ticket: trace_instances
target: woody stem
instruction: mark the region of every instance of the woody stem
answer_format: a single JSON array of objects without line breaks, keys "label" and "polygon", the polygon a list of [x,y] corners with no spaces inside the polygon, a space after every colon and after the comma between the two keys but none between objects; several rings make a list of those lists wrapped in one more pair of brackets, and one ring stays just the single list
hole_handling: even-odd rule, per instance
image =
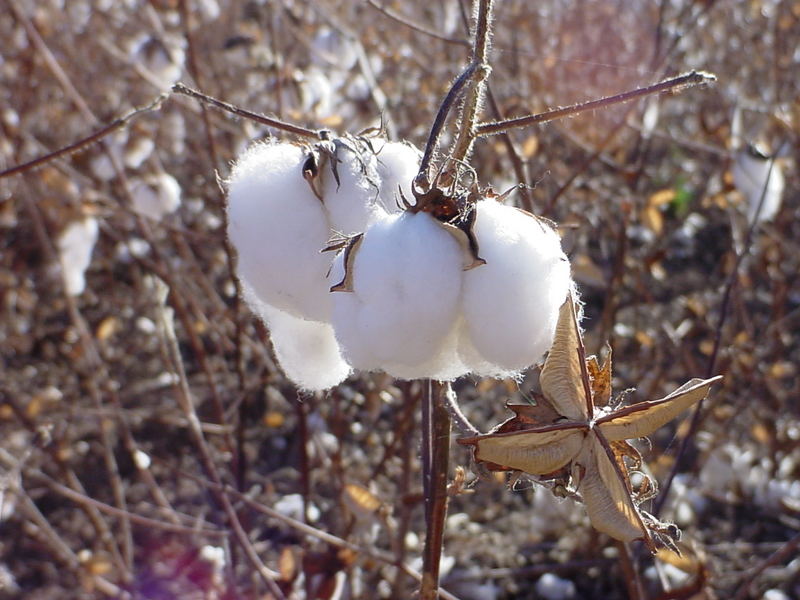
[{"label": "woody stem", "polygon": [[449,384],[428,380],[422,383],[425,387],[422,411],[422,422],[423,428],[422,441],[423,478],[425,501],[426,533],[423,554],[422,578],[419,595],[420,600],[432,600],[437,599],[440,562],[443,545],[444,528],[448,502],[447,489],[451,424],[450,415],[445,405]]}]

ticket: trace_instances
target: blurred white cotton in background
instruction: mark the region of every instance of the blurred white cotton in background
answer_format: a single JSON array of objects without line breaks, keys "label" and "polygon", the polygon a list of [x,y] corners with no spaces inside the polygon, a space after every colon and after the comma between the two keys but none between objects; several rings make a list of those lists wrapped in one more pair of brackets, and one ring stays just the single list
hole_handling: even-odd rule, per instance
[{"label": "blurred white cotton in background", "polygon": [[319,321],[328,321],[330,313],[330,297],[326,278],[331,262],[330,254],[321,253],[329,238],[330,230],[322,204],[302,176],[302,167],[307,155],[301,147],[286,143],[260,143],[252,145],[234,164],[228,183],[228,234],[238,253],[238,276],[251,286],[261,300],[296,316]]},{"label": "blurred white cotton in background", "polygon": [[763,194],[763,203],[757,217],[758,222],[770,221],[774,218],[780,207],[785,186],[785,181],[780,162],[773,160],[757,147],[752,145],[748,145],[742,149],[736,152],[731,170],[735,186],[745,199],[748,222],[752,222],[755,218]]},{"label": "blurred white cotton in background", "polygon": [[98,224],[95,218],[87,217],[70,224],[63,230],[57,242],[63,277],[67,293],[73,296],[81,294],[85,287],[85,272],[90,263],[92,253],[98,237]]},{"label": "blurred white cotton in background", "polygon": [[184,41],[182,37],[164,36],[154,36],[147,34],[141,34],[130,43],[130,58],[141,65],[162,89],[167,90],[180,79],[183,72],[185,58]]},{"label": "blurred white cotton in background", "polygon": [[133,204],[133,210],[142,215],[155,220],[160,220],[166,215],[175,211],[181,205],[181,188],[178,182],[173,176],[163,172],[156,175],[134,180],[131,184],[131,193]]},{"label": "blurred white cotton in background", "polygon": [[[333,324],[344,354],[353,366],[365,370],[381,370],[406,378],[427,377],[431,369],[429,362],[436,358],[456,320],[461,284],[462,252],[458,242],[427,214],[404,213],[388,216],[374,223],[367,231],[351,262],[352,292],[334,292]],[[340,257],[331,275],[331,281],[334,285],[341,280],[343,271]]]},{"label": "blurred white cotton in background", "polygon": [[568,600],[575,597],[576,591],[575,584],[571,581],[563,579],[552,573],[546,573],[540,577],[535,586],[536,593],[546,600]]},{"label": "blurred white cotton in background", "polygon": [[155,148],[155,142],[150,137],[137,137],[126,147],[123,157],[123,161],[126,166],[133,169],[138,169],[142,164],[152,153]]},{"label": "blurred white cotton in background", "polygon": [[515,208],[503,205],[493,200],[483,200],[476,205],[477,218],[474,230],[479,246],[479,254],[487,263],[464,273],[463,309],[468,325],[470,340],[482,358],[502,370],[521,370],[537,362],[551,345],[559,310],[565,299],[571,283],[569,262],[561,249],[560,238],[548,225]]}]

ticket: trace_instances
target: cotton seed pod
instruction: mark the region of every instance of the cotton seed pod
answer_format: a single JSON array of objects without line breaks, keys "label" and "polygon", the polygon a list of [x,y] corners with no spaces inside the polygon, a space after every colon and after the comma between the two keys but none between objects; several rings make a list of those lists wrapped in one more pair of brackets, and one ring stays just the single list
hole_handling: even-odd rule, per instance
[{"label": "cotton seed pod", "polygon": [[350,290],[333,293],[333,325],[345,358],[356,368],[364,370],[380,370],[404,378],[428,377],[446,369],[446,365],[439,364],[443,347],[456,322],[461,286],[462,252],[456,240],[424,213],[412,214],[407,212],[387,216],[373,223],[364,234],[356,250],[342,253],[335,262],[330,278],[333,285],[346,279]]},{"label": "cotton seed pod", "polygon": [[351,369],[342,356],[331,324],[305,320],[260,301],[251,287],[244,285],[244,296],[251,308],[258,314],[268,327],[275,355],[280,366],[287,377],[301,389],[312,391],[324,390],[337,385],[349,375]]},{"label": "cotton seed pod", "polygon": [[482,359],[500,371],[518,371],[538,362],[552,342],[560,307],[571,285],[569,263],[561,248],[559,236],[549,225],[525,212],[490,200],[481,200],[476,205],[477,216],[473,231],[486,264],[464,272],[463,311],[468,327],[470,341]]},{"label": "cotton seed pod", "polygon": [[330,236],[330,228],[323,206],[303,177],[303,166],[307,158],[307,151],[297,145],[279,142],[255,143],[234,164],[228,184],[228,236],[238,252],[238,277],[247,283],[262,301],[297,317],[320,321],[329,321],[331,305],[326,277],[331,261],[330,255],[321,253]]}]

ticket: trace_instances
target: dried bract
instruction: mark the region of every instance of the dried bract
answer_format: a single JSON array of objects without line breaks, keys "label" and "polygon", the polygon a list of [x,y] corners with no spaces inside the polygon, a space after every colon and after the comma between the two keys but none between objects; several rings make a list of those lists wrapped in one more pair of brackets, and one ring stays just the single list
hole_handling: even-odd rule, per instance
[{"label": "dried bract", "polygon": [[638,508],[641,502],[654,494],[655,483],[645,476],[644,483],[634,490],[629,473],[642,465],[638,451],[626,440],[647,436],[706,396],[710,387],[720,376],[705,380],[693,379],[662,399],[619,408],[607,407],[610,396],[610,361],[601,368],[593,357],[586,359],[571,293],[560,309],[555,338],[540,377],[543,395],[540,406],[527,410],[512,406],[515,416],[491,433],[458,440],[463,444],[473,446],[476,460],[495,470],[516,470],[537,475],[549,475],[560,470],[568,470],[572,483],[584,502],[592,525],[613,538],[625,541],[641,539],[655,552],[654,538],[670,544],[669,535],[675,528],[658,522]]}]

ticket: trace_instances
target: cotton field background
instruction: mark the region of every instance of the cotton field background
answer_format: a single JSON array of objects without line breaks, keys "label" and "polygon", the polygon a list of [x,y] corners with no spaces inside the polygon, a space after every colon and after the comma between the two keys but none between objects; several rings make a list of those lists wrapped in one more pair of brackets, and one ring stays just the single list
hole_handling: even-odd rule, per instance
[{"label": "cotton field background", "polygon": [[[411,598],[418,586],[425,526],[419,455],[421,382],[366,370],[383,345],[351,349],[351,362],[332,369],[304,354],[279,359],[323,388],[347,377],[329,391],[301,392],[279,369],[268,329],[237,294],[227,233],[226,190],[234,161],[254,140],[285,143],[294,137],[174,95],[87,147],[0,180],[0,598]],[[725,376],[703,404],[693,429],[689,412],[639,445],[649,474],[669,490],[643,506],[682,529],[681,556],[632,544],[627,563],[614,541],[591,528],[583,506],[523,477],[514,482],[476,467],[468,449],[453,443],[441,586],[461,600],[513,598],[628,598],[631,561],[647,598],[800,598],[800,342],[800,229],[797,166],[800,129],[800,3],[789,0],[574,2],[497,0],[485,119],[522,115],[622,92],[694,69],[716,73],[717,84],[649,98],[477,141],[471,164],[482,184],[501,194],[522,183],[504,199],[555,224],[583,304],[586,352],[603,355],[613,348],[615,394],[629,389],[627,403],[659,398],[693,377]],[[439,103],[469,58],[469,2],[197,0],[2,0],[0,14],[0,172],[79,141],[153,100],[178,81],[224,101],[301,126],[353,134],[381,127],[389,140],[424,147]],[[462,410],[483,433],[511,416],[504,403],[526,403],[540,390],[536,367],[514,377],[461,376],[454,384]],[[399,314],[379,340],[395,350],[419,342],[413,330],[435,331],[439,319],[418,323]],[[377,290],[403,267],[372,249]],[[510,347],[481,317],[473,322],[501,353]],[[276,336],[293,340],[304,331],[268,317]],[[433,262],[419,288],[446,287]],[[273,263],[271,281],[293,269],[290,252],[284,267]],[[478,298],[496,290],[489,277]]]}]

